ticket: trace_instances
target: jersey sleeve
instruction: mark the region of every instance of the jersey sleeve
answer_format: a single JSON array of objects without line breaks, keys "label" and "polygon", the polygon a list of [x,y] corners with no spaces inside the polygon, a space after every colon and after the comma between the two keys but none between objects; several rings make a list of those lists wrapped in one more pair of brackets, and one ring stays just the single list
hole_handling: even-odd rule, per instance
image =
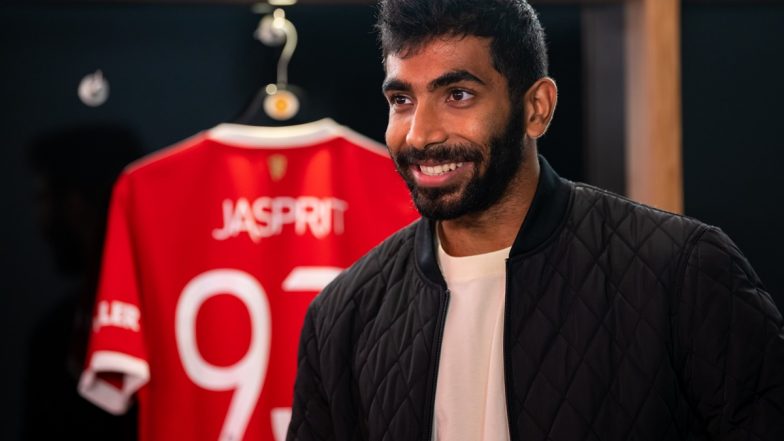
[{"label": "jersey sleeve", "polygon": [[149,370],[147,352],[144,344],[139,285],[137,278],[137,260],[134,250],[129,175],[123,174],[115,185],[110,206],[101,270],[85,367],[79,382],[79,391],[82,396],[111,413],[120,414],[126,411],[135,392],[149,381]]}]

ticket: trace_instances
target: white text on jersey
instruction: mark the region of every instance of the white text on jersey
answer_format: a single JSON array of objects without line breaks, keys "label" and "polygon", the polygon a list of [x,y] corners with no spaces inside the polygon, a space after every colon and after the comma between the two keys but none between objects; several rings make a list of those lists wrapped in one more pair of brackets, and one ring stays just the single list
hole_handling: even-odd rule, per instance
[{"label": "white text on jersey", "polygon": [[132,304],[119,301],[100,301],[97,306],[97,313],[93,322],[93,328],[95,332],[104,326],[113,326],[138,332],[139,330],[140,311],[138,307]]},{"label": "white text on jersey", "polygon": [[224,225],[219,229],[213,229],[212,237],[217,240],[225,240],[239,235],[244,232],[255,242],[270,236],[281,234],[285,225],[292,225],[296,235],[303,235],[309,231],[317,238],[322,238],[332,233],[339,235],[344,232],[344,214],[348,207],[348,202],[335,198],[320,198],[308,196],[298,197],[260,197],[251,202],[245,198],[240,198],[235,201],[228,199],[223,201],[222,208]]}]

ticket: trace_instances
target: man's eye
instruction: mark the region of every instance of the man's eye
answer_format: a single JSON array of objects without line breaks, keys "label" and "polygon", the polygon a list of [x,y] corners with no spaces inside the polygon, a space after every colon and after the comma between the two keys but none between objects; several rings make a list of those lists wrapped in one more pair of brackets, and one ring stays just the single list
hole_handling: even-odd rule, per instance
[{"label": "man's eye", "polygon": [[475,95],[465,90],[458,89],[450,91],[449,101],[465,101],[471,99]]},{"label": "man's eye", "polygon": [[410,100],[407,96],[401,95],[393,95],[389,97],[389,101],[390,105],[403,105],[410,104]]}]

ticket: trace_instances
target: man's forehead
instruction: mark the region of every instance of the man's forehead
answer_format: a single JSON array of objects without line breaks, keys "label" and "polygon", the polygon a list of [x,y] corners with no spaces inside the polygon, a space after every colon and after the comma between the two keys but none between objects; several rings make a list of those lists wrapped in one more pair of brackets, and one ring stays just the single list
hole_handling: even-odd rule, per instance
[{"label": "man's forehead", "polygon": [[405,48],[397,52],[388,54],[385,58],[384,65],[387,79],[394,78],[412,82],[427,82],[448,72],[461,71],[467,71],[480,78],[488,75],[491,71],[495,71],[490,52],[490,39],[472,36],[464,37],[449,37],[435,38],[415,47]]}]

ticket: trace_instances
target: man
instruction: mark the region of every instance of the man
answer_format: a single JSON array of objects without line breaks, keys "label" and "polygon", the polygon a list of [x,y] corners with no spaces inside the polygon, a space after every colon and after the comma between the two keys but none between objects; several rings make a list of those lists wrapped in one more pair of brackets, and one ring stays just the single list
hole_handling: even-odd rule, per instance
[{"label": "man", "polygon": [[423,219],[390,237],[335,280],[310,306],[302,334],[290,440],[545,440],[784,439],[784,342],[781,316],[745,258],[723,232],[702,222],[652,209],[599,189],[559,178],[537,151],[536,140],[546,132],[556,106],[556,85],[548,76],[543,32],[533,9],[523,0],[383,0],[378,18],[386,72],[383,89],[390,105],[387,145]]}]

